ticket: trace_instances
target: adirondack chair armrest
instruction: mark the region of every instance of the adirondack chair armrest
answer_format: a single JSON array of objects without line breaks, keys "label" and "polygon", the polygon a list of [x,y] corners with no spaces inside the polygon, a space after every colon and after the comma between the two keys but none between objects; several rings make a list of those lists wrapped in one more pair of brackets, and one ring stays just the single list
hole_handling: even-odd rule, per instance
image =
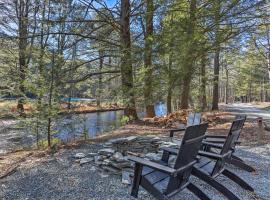
[{"label": "adirondack chair armrest", "polygon": [[179,150],[177,149],[166,147],[161,147],[160,149],[171,154],[176,155],[177,155]]},{"label": "adirondack chair armrest", "polygon": [[206,141],[202,141],[202,144],[206,146],[214,147],[215,148],[222,149],[223,147],[223,145],[215,143],[208,142]]},{"label": "adirondack chair armrest", "polygon": [[[227,138],[217,138],[211,137],[209,138],[205,138],[204,141],[206,142],[218,144],[224,144],[226,139]],[[240,145],[241,143],[241,141],[236,141],[235,143],[236,145]]]},{"label": "adirondack chair armrest", "polygon": [[128,156],[128,160],[129,160],[142,165],[143,166],[147,166],[149,167],[157,170],[168,174],[170,175],[174,175],[176,172],[176,170],[172,168],[162,165],[158,163],[153,162],[139,157],[132,156]]},{"label": "adirondack chair armrest", "polygon": [[215,159],[218,160],[223,158],[223,156],[219,154],[212,153],[210,152],[200,151],[199,150],[198,155],[201,156],[207,157],[211,159]]},{"label": "adirondack chair armrest", "polygon": [[170,132],[170,137],[173,137],[175,132],[185,131],[186,129],[184,126],[183,128],[171,129]]}]

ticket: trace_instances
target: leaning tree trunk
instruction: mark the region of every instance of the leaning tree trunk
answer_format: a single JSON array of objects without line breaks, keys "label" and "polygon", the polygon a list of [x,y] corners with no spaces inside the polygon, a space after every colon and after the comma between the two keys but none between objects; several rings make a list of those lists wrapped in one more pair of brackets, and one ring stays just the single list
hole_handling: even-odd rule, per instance
[{"label": "leaning tree trunk", "polygon": [[189,106],[189,102],[190,86],[192,78],[191,77],[193,73],[194,63],[194,33],[196,21],[196,0],[191,0],[190,3],[189,16],[187,31],[187,43],[188,45],[183,67],[184,68],[183,81],[182,91],[181,98],[181,109],[187,109]]},{"label": "leaning tree trunk", "polygon": [[17,16],[19,24],[19,30],[18,28],[19,36],[19,76],[20,80],[19,85],[19,92],[20,92],[19,96],[21,97],[18,102],[17,107],[18,111],[22,116],[24,113],[24,105],[25,87],[25,83],[27,67],[27,48],[28,42],[27,38],[28,34],[28,20],[29,4],[23,0],[18,1],[20,2],[16,2],[17,12]]},{"label": "leaning tree trunk", "polygon": [[144,53],[145,71],[146,69],[145,76],[144,95],[146,110],[146,117],[154,117],[155,113],[153,101],[153,81],[152,76],[153,72],[152,59],[152,54],[153,34],[153,15],[154,7],[153,0],[147,0],[146,3],[146,21],[145,42],[145,55]]},{"label": "leaning tree trunk", "polygon": [[127,116],[131,119],[138,119],[135,103],[135,95],[133,79],[132,61],[131,58],[131,48],[130,27],[130,4],[129,0],[121,0],[121,12],[120,21],[121,29],[120,33],[121,39],[121,48],[122,52],[121,63],[121,70],[122,90],[125,104],[125,108],[124,113]]}]

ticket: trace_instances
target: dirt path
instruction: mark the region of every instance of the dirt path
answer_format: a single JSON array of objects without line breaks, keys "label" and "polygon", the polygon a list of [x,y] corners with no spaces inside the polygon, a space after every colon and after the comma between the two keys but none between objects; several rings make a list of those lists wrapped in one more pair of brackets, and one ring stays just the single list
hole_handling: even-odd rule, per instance
[{"label": "dirt path", "polygon": [[254,105],[250,103],[236,103],[232,104],[227,104],[229,105],[222,104],[219,106],[223,109],[228,112],[230,112],[234,114],[243,114],[247,115],[249,119],[254,119],[258,117],[261,117],[266,120],[270,120],[270,111],[269,109],[259,108]]}]

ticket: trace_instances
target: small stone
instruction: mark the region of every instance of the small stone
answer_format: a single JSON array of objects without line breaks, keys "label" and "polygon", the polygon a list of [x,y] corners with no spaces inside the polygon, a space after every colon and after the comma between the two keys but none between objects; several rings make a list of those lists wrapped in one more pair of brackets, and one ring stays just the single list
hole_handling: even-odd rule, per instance
[{"label": "small stone", "polygon": [[130,185],[132,181],[131,180],[131,176],[132,174],[130,172],[126,171],[123,170],[122,173],[122,183],[128,185]]},{"label": "small stone", "polygon": [[98,174],[102,177],[100,178],[105,178],[109,176],[109,175],[104,173],[100,173]]},{"label": "small stone", "polygon": [[93,152],[87,154],[89,155],[87,156],[94,157],[98,155],[97,153],[91,153]]},{"label": "small stone", "polygon": [[118,143],[123,143],[127,141],[127,139],[125,138],[115,138],[117,139],[112,139],[108,141],[113,144]]},{"label": "small stone", "polygon": [[168,165],[173,168],[175,164],[176,160],[176,156],[175,155],[171,155],[168,161]]},{"label": "small stone", "polygon": [[111,162],[108,164],[118,169],[121,169],[131,167],[131,163],[129,162],[120,162],[122,163],[111,161],[113,162]]},{"label": "small stone", "polygon": [[82,166],[84,164],[94,161],[94,158],[82,158],[80,161],[80,165]]},{"label": "small stone", "polygon": [[111,173],[115,174],[119,174],[121,172],[119,170],[113,167],[109,166],[102,166],[103,169]]},{"label": "small stone", "polygon": [[103,160],[102,164],[104,165],[108,165],[112,162],[108,159],[104,159],[106,160]]},{"label": "small stone", "polygon": [[125,161],[123,156],[122,153],[118,152],[116,152],[112,157],[112,159],[118,161],[116,162],[121,162]]},{"label": "small stone", "polygon": [[90,169],[90,171],[96,171],[96,167],[94,166],[93,165]]},{"label": "small stone", "polygon": [[129,142],[133,141],[137,139],[137,136],[130,136],[125,139]]},{"label": "small stone", "polygon": [[79,159],[85,158],[87,156],[83,153],[76,153],[74,156],[74,158]]},{"label": "small stone", "polygon": [[173,148],[177,148],[180,146],[178,144],[171,142],[163,142],[160,146],[160,148],[164,147]]},{"label": "small stone", "polygon": [[112,147],[112,142],[106,142],[106,144],[105,142],[103,146],[106,147]]},{"label": "small stone", "polygon": [[147,158],[152,161],[157,161],[161,160],[161,159],[160,155],[159,155],[155,153],[148,153],[144,156]]},{"label": "small stone", "polygon": [[101,156],[95,156],[94,158],[95,164],[100,165],[102,164],[102,160],[103,160]]},{"label": "small stone", "polygon": [[115,150],[114,150],[110,148],[103,148],[105,149],[101,149],[97,152],[101,155],[102,155],[106,156],[114,154]]}]

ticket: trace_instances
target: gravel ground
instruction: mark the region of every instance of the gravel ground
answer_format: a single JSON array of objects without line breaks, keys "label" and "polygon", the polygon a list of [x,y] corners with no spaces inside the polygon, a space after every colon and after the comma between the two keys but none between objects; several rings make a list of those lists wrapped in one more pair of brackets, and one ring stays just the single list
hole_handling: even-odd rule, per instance
[{"label": "gravel ground", "polygon": [[[30,167],[23,166],[18,169],[15,173],[0,181],[0,199],[5,200],[76,200],[119,200],[134,199],[129,194],[130,187],[121,184],[121,177],[116,175],[108,175],[93,169],[93,164],[91,163],[80,166],[74,161],[73,154],[80,152],[86,153],[95,152],[103,146],[86,144],[75,149],[69,150],[64,150],[57,155],[49,158],[45,161]],[[257,169],[257,172],[253,174],[230,167],[235,172],[251,184],[255,189],[255,194],[243,190],[233,182],[222,176],[218,177],[218,181],[220,181],[241,198],[247,200],[261,199],[266,200],[270,199],[270,145],[255,147],[239,147],[238,154]],[[216,200],[225,199],[216,191],[200,181],[192,177],[192,182],[195,182],[197,186],[201,187],[211,198]],[[186,189],[173,198],[174,200],[179,199],[184,199],[189,200],[197,198]],[[150,200],[155,199],[141,189],[139,193],[139,199]]]}]

